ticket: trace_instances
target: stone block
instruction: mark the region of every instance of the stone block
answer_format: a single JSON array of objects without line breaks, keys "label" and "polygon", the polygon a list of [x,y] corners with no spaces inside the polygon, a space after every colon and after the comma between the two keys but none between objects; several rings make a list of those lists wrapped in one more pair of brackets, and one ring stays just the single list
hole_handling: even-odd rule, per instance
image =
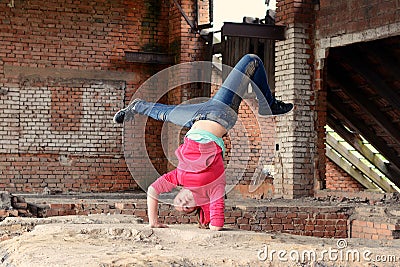
[{"label": "stone block", "polygon": [[12,197],[11,194],[5,191],[0,191],[0,209],[8,209],[12,208],[12,205],[11,201]]}]

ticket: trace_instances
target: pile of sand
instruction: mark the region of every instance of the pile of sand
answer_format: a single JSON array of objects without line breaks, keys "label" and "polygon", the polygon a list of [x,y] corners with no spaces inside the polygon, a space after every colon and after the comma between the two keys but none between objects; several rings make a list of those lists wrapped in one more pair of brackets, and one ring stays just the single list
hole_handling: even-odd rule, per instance
[{"label": "pile of sand", "polygon": [[[338,240],[304,237],[282,234],[259,233],[229,229],[219,232],[201,229],[194,225],[172,225],[168,228],[162,229],[151,229],[132,216],[116,215],[92,215],[88,216],[74,216],[56,217],[40,219],[36,218],[8,218],[0,223],[0,236],[7,236],[11,239],[0,242],[0,266],[147,266],[338,266],[342,265],[353,266],[365,266],[366,262],[362,257],[359,261],[343,258],[326,255],[324,260],[319,259],[322,251],[336,250],[343,253],[349,250],[358,250],[361,254],[368,249],[374,255],[387,255],[398,254],[400,243],[396,241],[383,241],[379,242],[356,239],[341,240],[346,246],[338,249]],[[313,261],[306,260],[301,263],[295,260],[296,256],[312,250],[316,252],[317,258]],[[397,262],[380,266],[395,266],[400,263],[400,257]],[[278,255],[279,250],[285,254]]]}]

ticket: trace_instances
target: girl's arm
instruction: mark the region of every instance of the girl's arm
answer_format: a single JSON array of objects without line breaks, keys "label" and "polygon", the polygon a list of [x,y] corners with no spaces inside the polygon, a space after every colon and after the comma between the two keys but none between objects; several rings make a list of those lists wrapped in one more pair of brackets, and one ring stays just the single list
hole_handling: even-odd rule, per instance
[{"label": "girl's arm", "polygon": [[225,205],[224,201],[225,189],[225,183],[221,183],[213,187],[210,193],[210,222],[209,229],[218,231],[223,229],[224,223],[224,215]]},{"label": "girl's arm", "polygon": [[167,228],[168,226],[164,224],[158,222],[158,194],[155,189],[151,186],[149,186],[147,194],[147,204],[148,210],[149,226],[152,228]]},{"label": "girl's arm", "polygon": [[178,182],[176,178],[177,177],[176,173],[176,169],[160,177],[153,183],[148,187],[147,196],[148,215],[150,227],[155,228],[165,228],[168,226],[158,222],[158,199],[159,193],[169,192],[176,187]]}]

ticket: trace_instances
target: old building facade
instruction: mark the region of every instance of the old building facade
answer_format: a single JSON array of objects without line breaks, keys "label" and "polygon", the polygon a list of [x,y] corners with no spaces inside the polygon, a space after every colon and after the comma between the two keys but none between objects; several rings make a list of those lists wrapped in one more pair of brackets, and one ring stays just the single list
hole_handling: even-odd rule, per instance
[{"label": "old building facade", "polygon": [[[65,1],[53,0],[44,4],[40,1],[4,1],[0,3],[0,105],[1,109],[0,144],[0,189],[12,192],[41,192],[46,188],[55,192],[109,192],[135,190],[138,186],[127,165],[123,143],[123,128],[112,123],[114,112],[127,104],[147,79],[165,68],[180,63],[212,59],[210,43],[191,27],[188,21],[210,21],[209,2],[189,0],[99,1]],[[275,95],[281,99],[295,103],[296,109],[288,115],[267,120],[259,119],[251,112],[257,107],[254,101],[245,102],[240,115],[246,134],[237,131],[231,136],[240,139],[237,157],[250,155],[249,163],[261,160],[261,165],[248,165],[236,189],[243,193],[257,196],[294,198],[311,196],[321,189],[362,190],[363,186],[352,179],[325,156],[325,127],[329,117],[327,86],[327,65],[329,54],[332,49],[358,43],[398,38],[400,31],[399,4],[396,0],[374,1],[278,0],[277,5],[276,24],[286,26],[286,38],[275,42]],[[165,155],[172,151],[164,152],[160,145],[161,123],[148,120],[145,134],[134,137],[145,140],[149,159],[160,174],[171,168]],[[162,102],[174,104],[199,96],[210,96],[210,87],[197,91],[189,86],[177,89],[158,97]],[[273,179],[269,176],[254,194],[246,188],[252,182],[254,170],[265,165],[274,170]],[[147,168],[137,168],[134,175],[146,177]],[[259,123],[268,124],[267,131],[260,132]],[[142,97],[151,96],[154,92],[149,90]],[[226,142],[231,149],[231,138]]]}]

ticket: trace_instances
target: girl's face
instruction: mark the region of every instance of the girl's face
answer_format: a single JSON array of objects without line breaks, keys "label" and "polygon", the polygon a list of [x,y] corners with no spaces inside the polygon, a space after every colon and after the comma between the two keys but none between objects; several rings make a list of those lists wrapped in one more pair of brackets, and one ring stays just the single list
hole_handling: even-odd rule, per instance
[{"label": "girl's face", "polygon": [[174,200],[174,203],[175,209],[181,212],[190,213],[197,209],[196,204],[194,200],[193,195],[191,191],[187,189],[182,189],[177,195]]}]

